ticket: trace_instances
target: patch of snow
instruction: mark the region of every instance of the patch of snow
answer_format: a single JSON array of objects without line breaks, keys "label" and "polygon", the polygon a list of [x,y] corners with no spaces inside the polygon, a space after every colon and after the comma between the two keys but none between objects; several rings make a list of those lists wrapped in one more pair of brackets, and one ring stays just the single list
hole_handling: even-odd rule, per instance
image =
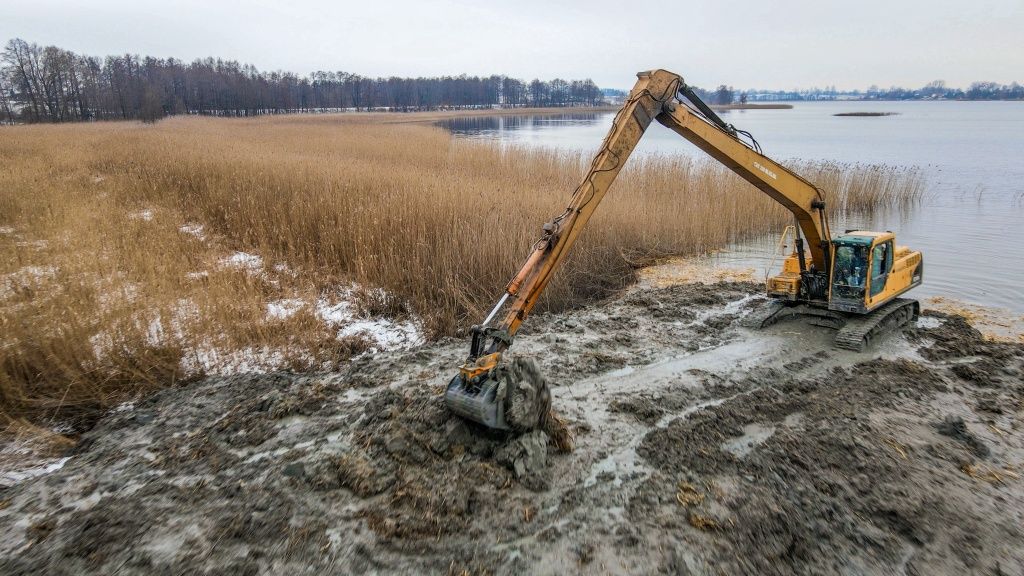
[{"label": "patch of snow", "polygon": [[13,227],[7,226],[0,226],[0,234],[12,234],[16,231]]},{"label": "patch of snow", "polygon": [[203,372],[209,375],[225,376],[235,374],[272,371],[286,367],[288,358],[287,350],[278,349],[267,347],[251,347],[231,351],[221,350],[209,345],[203,345],[187,353],[182,360],[182,367],[186,373],[192,374]]},{"label": "patch of snow", "polygon": [[373,389],[364,389],[350,388],[345,390],[342,396],[342,401],[347,402],[357,402],[361,403],[366,401],[373,391]]},{"label": "patch of snow", "polygon": [[50,266],[25,266],[14,272],[4,275],[0,275],[0,299],[5,299],[15,294],[19,291],[35,287],[43,281],[51,279],[57,275],[58,268]]},{"label": "patch of snow", "polygon": [[44,240],[36,240],[32,241],[20,241],[16,242],[17,247],[22,247],[33,248],[37,250],[41,250],[48,247],[48,241]]},{"label": "patch of snow", "polygon": [[[385,318],[360,318],[356,316],[356,309],[350,301],[344,300],[334,303],[322,298],[316,303],[316,313],[324,322],[338,330],[337,337],[342,338],[354,336],[364,336],[373,343],[372,350],[381,351],[409,348],[424,343],[424,337],[416,322],[408,321],[400,322]],[[351,290],[343,291],[343,296],[351,295]]]},{"label": "patch of snow", "polygon": [[375,348],[382,351],[387,350],[403,349],[422,344],[424,340],[417,326],[410,322],[396,322],[386,319],[374,319],[370,320],[358,320],[341,328],[338,333],[338,338],[360,335],[367,337],[376,344]]},{"label": "patch of snow", "polygon": [[113,409],[113,412],[116,413],[130,412],[134,410],[135,404],[132,400],[121,404],[117,406]]},{"label": "patch of snow", "polygon": [[[133,321],[136,328],[145,330],[145,342],[151,346],[180,345],[186,347],[190,339],[187,329],[199,317],[199,308],[192,300],[182,298],[168,309],[152,309],[148,311],[140,311],[133,313]],[[113,335],[105,331],[100,331],[89,337],[89,341],[93,348],[96,358],[103,359],[115,351],[115,339]]]},{"label": "patch of snow", "polygon": [[54,424],[50,425],[50,430],[55,433],[66,436],[75,433],[75,427],[71,423],[67,422],[59,422]]},{"label": "patch of snow", "polygon": [[273,320],[282,320],[290,317],[307,305],[303,300],[297,299],[283,299],[277,301],[271,302],[267,304],[267,318]]},{"label": "patch of snow", "polygon": [[209,272],[205,271],[199,271],[197,272],[191,272],[186,274],[186,277],[191,280],[198,280],[209,276]]},{"label": "patch of snow", "polygon": [[192,236],[202,241],[206,239],[204,228],[205,227],[201,224],[190,222],[179,227],[179,231]]},{"label": "patch of snow", "polygon": [[323,321],[329,324],[334,325],[349,323],[354,320],[354,311],[351,302],[343,300],[337,303],[331,304],[325,299],[319,299],[316,305],[316,313]]},{"label": "patch of snow", "polygon": [[943,319],[935,317],[929,316],[920,316],[917,321],[917,327],[927,329],[937,328],[944,323]]},{"label": "patch of snow", "polygon": [[344,542],[349,540],[349,536],[347,532],[343,533],[341,528],[329,528],[324,531],[324,533],[327,538],[327,542],[332,550],[339,550]]},{"label": "patch of snow", "polygon": [[762,444],[775,433],[776,429],[774,426],[768,426],[757,423],[747,424],[743,429],[743,435],[728,439],[720,445],[721,449],[731,453],[738,458],[743,458],[756,448]]},{"label": "patch of snow", "polygon": [[98,284],[97,289],[98,300],[101,310],[108,311],[122,304],[133,302],[139,298],[140,292],[138,284],[130,282],[116,283],[112,281]]},{"label": "patch of snow", "polygon": [[239,251],[227,257],[220,260],[220,266],[240,268],[255,272],[260,271],[263,266],[263,258],[257,255]]},{"label": "patch of snow", "polygon": [[152,346],[158,346],[165,342],[165,332],[161,318],[158,317],[151,320],[148,325],[146,339],[148,344]]},{"label": "patch of snow", "polygon": [[114,348],[114,342],[112,336],[106,332],[102,331],[89,337],[89,342],[93,349],[96,358],[103,358],[109,354]]},{"label": "patch of snow", "polygon": [[0,471],[0,488],[8,488],[30,479],[56,471],[62,468],[70,459],[70,457],[63,457],[54,459],[41,461],[32,466],[26,467],[18,467],[8,470]]},{"label": "patch of snow", "polygon": [[145,221],[147,222],[152,220],[154,215],[152,209],[145,209],[130,214],[130,218]]},{"label": "patch of snow", "polygon": [[278,263],[273,266],[274,271],[282,274],[286,274],[294,277],[297,273],[289,267],[288,263]]},{"label": "patch of snow", "polygon": [[192,300],[185,298],[180,298],[176,303],[172,311],[169,326],[174,336],[179,343],[185,342],[186,338],[185,326],[197,320],[200,314],[200,309]]},{"label": "patch of snow", "polygon": [[30,277],[35,280],[39,280],[51,278],[58,272],[58,268],[51,266],[25,266],[11,275],[17,275],[23,277]]}]

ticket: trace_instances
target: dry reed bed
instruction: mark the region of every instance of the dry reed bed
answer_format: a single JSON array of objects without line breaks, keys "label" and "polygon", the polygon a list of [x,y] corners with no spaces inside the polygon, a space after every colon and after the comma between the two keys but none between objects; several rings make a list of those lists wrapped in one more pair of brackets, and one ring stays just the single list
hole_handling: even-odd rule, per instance
[{"label": "dry reed bed", "polygon": [[[333,116],[231,120],[175,118],[153,126],[123,123],[6,128],[0,134],[0,278],[0,414],[39,418],[95,414],[95,408],[201,373],[196,351],[238,350],[269,354],[274,364],[301,369],[329,367],[366,348],[365,338],[344,338],[314,310],[313,302],[333,304],[348,283],[385,290],[350,293],[362,314],[418,318],[428,337],[452,334],[481,316],[520,264],[544,222],[563,208],[590,158],[550,151],[507,148],[455,139],[436,127],[412,124],[383,125],[360,118]],[[547,294],[541,309],[559,310],[624,287],[635,278],[635,268],[665,256],[697,253],[778,228],[792,220],[785,211],[720,166],[679,157],[647,157],[632,160]],[[867,210],[910,205],[922,194],[922,181],[916,170],[817,163],[799,169],[827,191],[834,210]],[[235,249],[261,255],[263,262],[251,268],[224,265]],[[268,305],[277,301],[307,303],[285,317],[268,316]]]}]

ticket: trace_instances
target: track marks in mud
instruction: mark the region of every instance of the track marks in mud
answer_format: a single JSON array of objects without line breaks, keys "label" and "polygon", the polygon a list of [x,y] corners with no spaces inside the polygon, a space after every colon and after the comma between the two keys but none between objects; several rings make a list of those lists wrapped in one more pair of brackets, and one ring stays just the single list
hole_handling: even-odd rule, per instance
[{"label": "track marks in mud", "polygon": [[631,291],[621,298],[589,307],[572,314],[542,315],[531,318],[521,335],[540,335],[529,345],[553,384],[567,383],[617,369],[647,364],[674,353],[690,353],[720,345],[729,338],[729,330],[741,313],[756,300],[750,298],[758,289],[753,283],[719,283],[715,284],[685,284],[656,289]]},{"label": "track marks in mud", "polygon": [[[636,451],[656,471],[636,490],[627,507],[630,519],[677,537],[680,546],[700,546],[712,551],[703,560],[730,573],[829,573],[854,565],[868,572],[884,572],[897,564],[917,573],[956,573],[1021,564],[1021,546],[1005,547],[1024,537],[1018,524],[997,513],[999,494],[980,494],[976,479],[964,472],[989,455],[988,450],[959,417],[944,416],[952,397],[971,396],[979,389],[996,388],[1011,396],[1020,394],[1019,370],[1024,347],[987,342],[960,319],[947,317],[939,327],[918,332],[924,357],[954,359],[970,356],[1001,359],[999,371],[984,370],[984,379],[956,367],[937,369],[915,361],[875,359],[819,377],[800,380],[788,375],[813,357],[785,365],[783,371],[758,375],[740,387],[749,391],[648,432]],[[680,482],[701,487],[699,502],[673,507]],[[751,440],[751,431],[771,432]],[[745,441],[742,453],[728,449]]]}]

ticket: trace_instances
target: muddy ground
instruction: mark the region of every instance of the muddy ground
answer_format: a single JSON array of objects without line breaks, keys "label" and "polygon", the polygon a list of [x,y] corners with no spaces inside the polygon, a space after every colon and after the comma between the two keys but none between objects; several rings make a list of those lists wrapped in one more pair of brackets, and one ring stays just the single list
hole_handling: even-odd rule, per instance
[{"label": "muddy ground", "polygon": [[765,303],[754,284],[724,283],[640,289],[572,314],[532,317],[514,349],[519,356],[535,357],[553,384],[554,403],[575,435],[576,449],[559,454],[541,433],[518,437],[489,433],[446,413],[440,394],[466,350],[462,340],[357,360],[344,373],[304,377],[283,373],[214,378],[161,393],[107,416],[84,437],[62,469],[0,491],[0,574],[597,574],[1024,574],[1024,345],[989,342],[958,316],[925,315],[916,328],[861,354],[831,349],[831,331],[793,321],[756,332],[741,327],[741,317]]}]

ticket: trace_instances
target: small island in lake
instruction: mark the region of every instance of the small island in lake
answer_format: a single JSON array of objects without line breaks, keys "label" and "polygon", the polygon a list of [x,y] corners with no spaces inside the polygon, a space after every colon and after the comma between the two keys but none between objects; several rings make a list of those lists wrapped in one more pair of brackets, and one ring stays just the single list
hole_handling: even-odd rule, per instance
[{"label": "small island in lake", "polygon": [[876,117],[887,116],[900,115],[896,112],[845,112],[843,113],[839,113],[833,114],[833,116],[846,117]]}]

